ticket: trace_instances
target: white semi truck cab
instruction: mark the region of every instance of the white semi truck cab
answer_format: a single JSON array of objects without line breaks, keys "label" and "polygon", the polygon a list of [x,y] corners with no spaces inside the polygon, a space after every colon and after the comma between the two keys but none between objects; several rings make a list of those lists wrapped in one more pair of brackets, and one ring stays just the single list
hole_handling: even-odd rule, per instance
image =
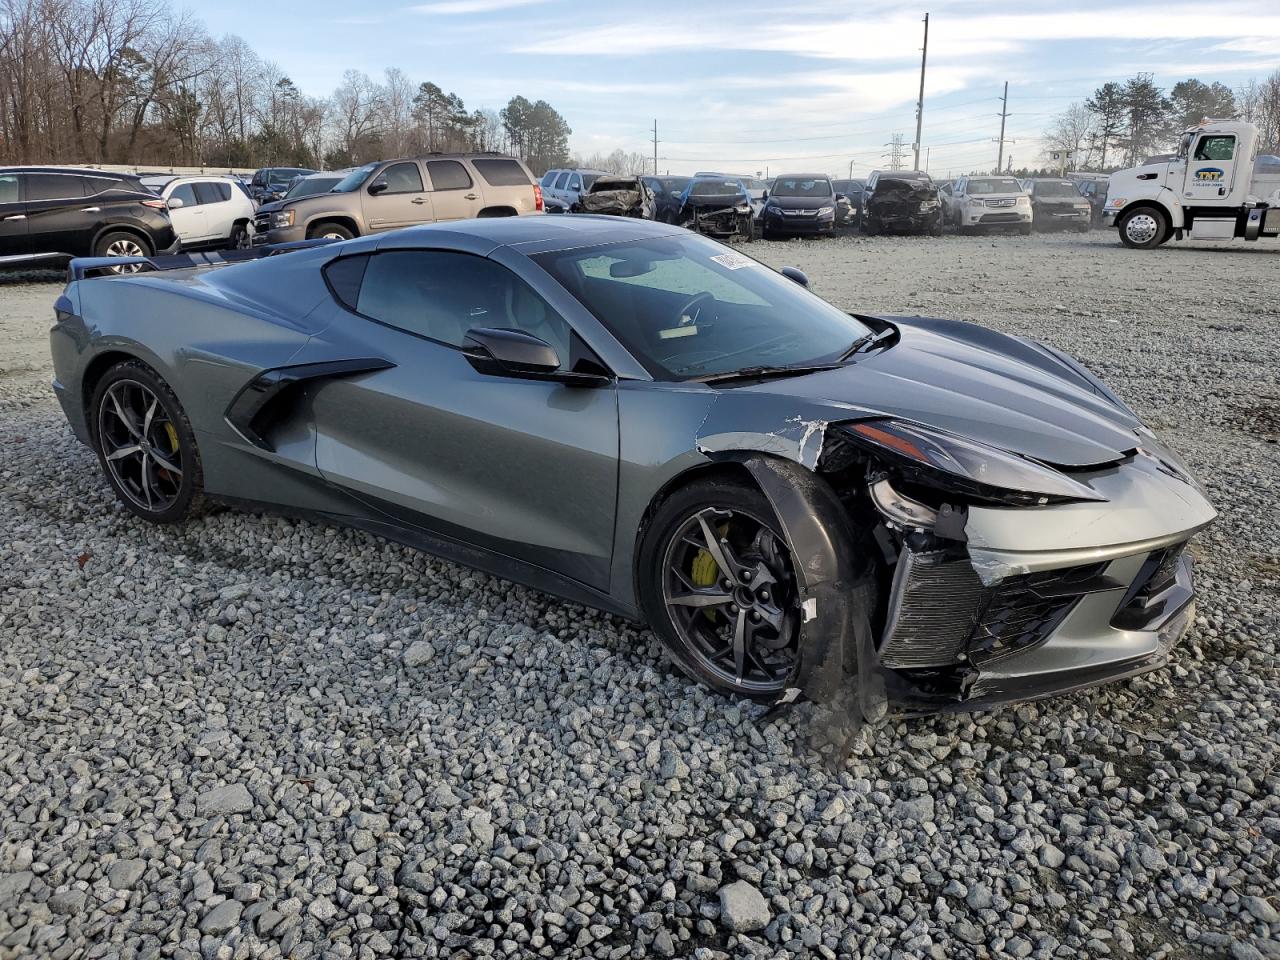
[{"label": "white semi truck cab", "polygon": [[1155,248],[1169,239],[1225,240],[1280,236],[1280,159],[1258,155],[1259,131],[1255,124],[1234,120],[1206,120],[1183,133],[1177,155],[1171,160],[1159,161],[1111,174],[1104,214],[1104,224],[1117,226],[1122,243],[1133,248]]}]

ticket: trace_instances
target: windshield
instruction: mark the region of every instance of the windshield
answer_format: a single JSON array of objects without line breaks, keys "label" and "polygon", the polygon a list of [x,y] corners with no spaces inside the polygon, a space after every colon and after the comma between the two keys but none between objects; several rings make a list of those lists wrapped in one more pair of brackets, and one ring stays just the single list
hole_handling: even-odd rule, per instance
[{"label": "windshield", "polygon": [[730,195],[739,196],[744,193],[744,189],[738,181],[723,179],[704,179],[694,181],[689,190],[690,196],[719,196]]},{"label": "windshield", "polygon": [[591,186],[600,174],[584,173],[581,174],[582,184],[582,188],[585,190]]},{"label": "windshield", "polygon": [[781,177],[774,181],[774,186],[770,196],[779,197],[814,197],[819,198],[832,196],[831,183],[827,179],[807,178],[791,178]]},{"label": "windshield", "polygon": [[357,168],[338,181],[333,187],[331,192],[352,192],[358,189],[380,164],[375,162]]},{"label": "windshield", "polygon": [[1035,196],[1042,197],[1069,198],[1077,199],[1081,196],[1075,184],[1070,181],[1037,181],[1034,185]]},{"label": "windshield", "polygon": [[967,193],[971,195],[1014,194],[1024,192],[1015,178],[976,178],[968,180]]},{"label": "windshield", "polygon": [[746,177],[741,180],[748,190],[755,192],[763,191],[768,189],[768,183],[762,179],[751,177]]},{"label": "windshield", "polygon": [[291,187],[285,195],[285,199],[316,195],[330,191],[342,178],[336,176],[331,177],[310,177],[302,178]]},{"label": "windshield", "polygon": [[833,182],[833,187],[839,192],[848,195],[863,192],[863,182],[856,180],[839,180]]},{"label": "windshield", "polygon": [[688,185],[691,178],[685,177],[662,177],[661,181],[665,189],[671,193],[681,193]]},{"label": "windshield", "polygon": [[307,175],[315,171],[295,168],[281,168],[275,169],[270,172],[268,181],[270,186],[283,186],[288,184],[296,177],[300,175]]},{"label": "windshield", "polygon": [[694,235],[643,239],[540,254],[532,258],[570,292],[623,343],[657,380],[683,380],[762,366],[791,366],[834,361],[869,330],[863,324],[761,263],[707,238]]}]

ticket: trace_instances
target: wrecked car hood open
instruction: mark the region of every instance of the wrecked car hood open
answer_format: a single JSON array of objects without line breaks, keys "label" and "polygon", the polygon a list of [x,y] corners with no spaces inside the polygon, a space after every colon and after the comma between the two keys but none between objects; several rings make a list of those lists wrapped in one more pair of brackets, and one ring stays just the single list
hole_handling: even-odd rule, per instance
[{"label": "wrecked car hood open", "polygon": [[923,423],[1055,466],[1080,467],[1112,463],[1138,447],[1138,420],[1097,391],[1093,385],[1034,344],[963,322],[914,318],[888,318],[900,330],[900,341],[887,349],[873,351],[842,368],[734,387],[718,400],[704,424],[698,442],[705,450],[726,449],[742,441],[740,424],[760,424],[764,410],[786,397],[787,416],[779,418],[777,432],[764,439],[765,447],[812,468],[816,465],[826,423],[876,416],[888,416]]}]

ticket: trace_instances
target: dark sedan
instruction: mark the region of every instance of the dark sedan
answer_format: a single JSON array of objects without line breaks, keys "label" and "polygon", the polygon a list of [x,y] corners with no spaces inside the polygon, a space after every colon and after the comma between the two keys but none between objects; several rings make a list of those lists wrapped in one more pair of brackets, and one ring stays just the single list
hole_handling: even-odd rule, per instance
[{"label": "dark sedan", "polygon": [[1028,184],[1032,208],[1034,228],[1038,231],[1070,229],[1086,233],[1092,226],[1092,213],[1089,201],[1080,193],[1076,182],[1068,179],[1034,179]]},{"label": "dark sedan", "polygon": [[762,236],[766,238],[781,235],[828,235],[834,232],[836,219],[836,193],[829,178],[820,174],[781,175],[774,180],[766,196],[760,219]]},{"label": "dark sedan", "polygon": [[1060,692],[1157,668],[1193,620],[1189,540],[1215,513],[1184,464],[1091,372],[1053,348],[968,322],[845,313],[809,292],[799,271],[781,274],[733,249],[672,226],[611,216],[476,218],[303,247],[236,252],[236,263],[180,267],[139,258],[137,276],[93,277],[106,261],[74,260],[51,335],[56,394],[75,434],[95,451],[106,482],[125,509],[151,522],[180,522],[210,498],[298,513],[364,529],[650,625],[681,670],[723,692],[766,699],[854,690],[865,712],[957,709]]}]

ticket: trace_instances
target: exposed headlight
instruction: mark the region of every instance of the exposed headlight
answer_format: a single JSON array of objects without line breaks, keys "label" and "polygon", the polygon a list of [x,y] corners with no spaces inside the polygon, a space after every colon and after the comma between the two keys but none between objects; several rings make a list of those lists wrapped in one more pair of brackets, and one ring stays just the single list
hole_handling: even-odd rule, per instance
[{"label": "exposed headlight", "polygon": [[1030,198],[1026,196],[1021,196],[1016,199],[1016,206],[1021,207],[1030,207]]},{"label": "exposed headlight", "polygon": [[735,212],[739,214],[745,214],[751,212],[751,208],[749,204],[740,204],[735,208]]},{"label": "exposed headlight", "polygon": [[921,202],[918,209],[918,212],[925,213],[932,211],[939,206],[938,201],[929,200]]},{"label": "exposed headlight", "polygon": [[815,213],[819,217],[828,217],[834,215],[834,207],[828,206],[819,208]]},{"label": "exposed headlight", "polygon": [[1076,501],[1099,501],[1105,499],[1083,484],[1043,464],[960,436],[906,422],[893,420],[870,420],[846,425],[840,428],[843,435],[855,443],[886,457],[907,480],[972,502],[1013,506],[1035,506]]},{"label": "exposed headlight", "polygon": [[965,201],[970,205],[980,207],[985,206],[985,201],[980,198],[970,197]]},{"label": "exposed headlight", "polygon": [[288,210],[273,212],[271,222],[273,228],[285,228],[293,226],[295,212],[292,208]]}]

